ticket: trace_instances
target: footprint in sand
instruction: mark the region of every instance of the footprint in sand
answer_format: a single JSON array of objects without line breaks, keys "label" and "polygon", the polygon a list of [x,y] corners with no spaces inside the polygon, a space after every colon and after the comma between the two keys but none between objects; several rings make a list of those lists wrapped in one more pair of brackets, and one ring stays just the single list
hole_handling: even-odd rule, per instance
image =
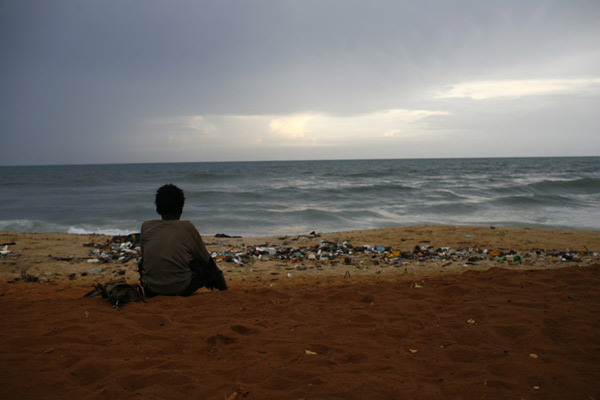
[{"label": "footprint in sand", "polygon": [[234,325],[230,327],[233,331],[241,335],[249,335],[258,333],[260,332],[256,329],[252,328],[242,325]]},{"label": "footprint in sand", "polygon": [[221,344],[228,345],[233,343],[236,342],[236,339],[224,335],[218,334],[217,334],[210,337],[206,340],[207,343],[211,345],[216,345]]}]

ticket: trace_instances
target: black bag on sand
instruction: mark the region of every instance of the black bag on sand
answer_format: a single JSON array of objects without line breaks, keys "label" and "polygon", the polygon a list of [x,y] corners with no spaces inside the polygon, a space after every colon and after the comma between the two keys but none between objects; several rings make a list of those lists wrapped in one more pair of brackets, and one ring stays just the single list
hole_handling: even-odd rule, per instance
[{"label": "black bag on sand", "polygon": [[143,289],[139,284],[131,285],[126,282],[125,278],[120,278],[116,279],[112,279],[108,282],[104,284],[98,283],[95,285],[93,290],[83,296],[84,297],[92,297],[100,295],[104,298],[108,299],[114,308],[118,309],[129,302],[137,302],[141,301],[145,303]]},{"label": "black bag on sand", "polygon": [[193,273],[196,274],[203,286],[211,290],[217,289],[223,291],[228,289],[225,279],[222,272],[216,264],[215,260],[211,257],[208,263],[193,260],[189,265]]}]

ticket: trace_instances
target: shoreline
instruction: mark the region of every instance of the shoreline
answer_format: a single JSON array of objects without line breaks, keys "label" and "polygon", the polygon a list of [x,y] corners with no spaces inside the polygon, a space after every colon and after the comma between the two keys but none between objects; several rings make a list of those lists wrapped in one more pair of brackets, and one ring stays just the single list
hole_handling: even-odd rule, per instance
[{"label": "shoreline", "polygon": [[[363,279],[417,279],[442,275],[459,274],[469,270],[485,270],[495,267],[517,270],[557,268],[574,265],[585,266],[600,262],[600,231],[587,230],[448,225],[422,225],[302,235],[239,237],[203,237],[208,250],[213,254],[228,281],[234,286],[261,286],[277,284],[312,284],[315,279],[327,282]],[[113,236],[94,234],[0,232],[0,243],[16,243],[6,247],[11,252],[1,257],[0,280],[18,282],[23,273],[39,281],[62,285],[85,284],[107,281],[112,277],[123,276],[129,281],[138,281],[136,254],[130,250],[118,254],[123,260],[99,257],[103,251],[117,259],[110,247]]]}]

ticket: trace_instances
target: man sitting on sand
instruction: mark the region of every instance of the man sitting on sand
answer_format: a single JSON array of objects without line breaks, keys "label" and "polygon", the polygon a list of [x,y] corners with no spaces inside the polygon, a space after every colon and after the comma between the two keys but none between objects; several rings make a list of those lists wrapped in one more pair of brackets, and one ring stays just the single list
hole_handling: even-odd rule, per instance
[{"label": "man sitting on sand", "polygon": [[168,184],[159,188],[156,194],[155,203],[157,213],[161,215],[162,220],[152,220],[144,222],[141,229],[141,240],[142,260],[139,265],[140,281],[148,297],[159,295],[172,295],[189,296],[201,287],[214,288],[221,290],[227,290],[225,279],[207,250],[199,233],[191,222],[179,220],[182,213],[185,199],[183,191],[173,184]]}]

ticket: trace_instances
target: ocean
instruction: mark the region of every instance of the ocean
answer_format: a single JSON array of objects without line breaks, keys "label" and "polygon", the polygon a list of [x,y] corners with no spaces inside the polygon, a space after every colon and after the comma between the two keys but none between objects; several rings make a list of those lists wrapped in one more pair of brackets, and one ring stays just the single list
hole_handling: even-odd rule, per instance
[{"label": "ocean", "polygon": [[156,189],[166,183],[173,183],[185,190],[186,202],[182,218],[193,222],[203,235],[223,234],[247,236],[302,234],[388,227],[400,225],[441,224],[600,229],[600,156],[566,158],[405,159],[363,160],[174,163],[46,166],[0,166],[0,231],[124,234],[138,232],[143,221],[158,218],[153,201]]}]

